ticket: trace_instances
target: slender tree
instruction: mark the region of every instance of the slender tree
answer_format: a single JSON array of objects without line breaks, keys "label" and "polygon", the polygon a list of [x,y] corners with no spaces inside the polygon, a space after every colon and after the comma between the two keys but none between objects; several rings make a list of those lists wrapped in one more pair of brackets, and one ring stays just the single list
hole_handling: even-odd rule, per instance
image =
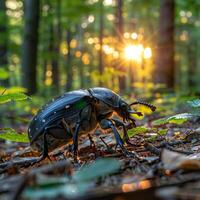
[{"label": "slender tree", "polygon": [[[7,44],[8,40],[7,36],[8,32],[7,30],[8,30],[7,26],[8,26],[7,22],[6,9],[6,0],[2,0],[1,2],[0,0],[0,39],[0,68],[2,68],[6,70],[6,71],[8,70],[7,65],[8,64],[7,55],[8,49]],[[1,82],[0,83],[5,86],[8,86],[9,82],[9,80],[7,79],[5,80],[1,80]]]},{"label": "slender tree", "polygon": [[[100,46],[99,53],[99,72],[102,77],[104,69],[103,60],[103,36],[104,22],[103,15],[104,17],[103,12],[103,0],[100,0],[99,3],[100,8],[99,19],[99,42]],[[102,80],[99,81],[99,82],[100,87],[101,86],[103,85]]]},{"label": "slender tree", "polygon": [[188,80],[189,84],[190,91],[194,92],[194,88],[196,87],[196,75],[198,71],[196,70],[198,69],[197,66],[198,66],[197,59],[197,51],[196,53],[197,46],[197,42],[192,39],[190,39],[190,41],[187,46],[187,50],[188,64],[188,71],[189,77],[188,75],[189,81]]},{"label": "slender tree", "polygon": [[[118,48],[119,48],[118,50],[122,55],[121,48],[123,45],[123,0],[117,0],[116,21],[116,29],[119,42]],[[125,70],[124,65],[123,67],[120,63],[122,62],[119,61],[119,65],[118,67],[119,69],[122,73],[119,78],[119,86],[120,92],[123,92],[126,88],[126,81]]]},{"label": "slender tree", "polygon": [[[77,34],[76,38],[77,36],[77,41],[79,41],[78,44],[77,49],[78,51],[83,53],[84,51],[83,45],[83,41],[84,29],[82,29],[80,24],[79,24],[77,25],[76,26]],[[79,74],[80,84],[80,88],[84,88],[85,84],[85,78],[84,73],[85,71],[82,63],[80,59],[78,59],[77,62]]]},{"label": "slender tree", "polygon": [[160,11],[159,28],[157,54],[157,66],[155,72],[155,79],[156,83],[160,83],[165,84],[167,88],[172,89],[173,89],[174,85],[174,73],[175,69],[174,58],[174,34],[175,6],[175,0],[161,0]]},{"label": "slender tree", "polygon": [[53,33],[52,38],[52,51],[53,55],[52,64],[52,72],[53,86],[55,90],[56,88],[56,94],[59,90],[59,51],[61,36],[61,0],[58,0],[56,3],[55,14],[56,14],[55,18],[56,17],[55,23],[52,28],[53,29],[52,32]]},{"label": "slender tree", "polygon": [[66,65],[67,65],[66,68],[67,77],[66,86],[66,90],[68,91],[72,89],[73,83],[72,85],[73,77],[72,61],[72,55],[71,57],[72,51],[71,53],[71,48],[70,44],[72,39],[72,33],[70,27],[69,27],[67,31],[67,40],[66,38],[67,42],[68,52],[66,58],[67,59],[66,62],[67,60]]},{"label": "slender tree", "polygon": [[27,88],[28,92],[28,94],[35,94],[37,90],[37,83],[36,78],[37,78],[36,74],[37,56],[38,37],[39,19],[39,6],[40,0],[26,0],[25,2],[24,0],[25,12],[24,16],[25,20],[24,29],[24,34],[22,50],[22,81],[23,87]]}]

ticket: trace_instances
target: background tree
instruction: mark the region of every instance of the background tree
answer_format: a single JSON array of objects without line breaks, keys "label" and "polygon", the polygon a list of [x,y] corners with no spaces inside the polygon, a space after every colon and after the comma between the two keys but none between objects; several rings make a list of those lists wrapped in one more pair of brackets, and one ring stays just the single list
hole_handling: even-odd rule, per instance
[{"label": "background tree", "polygon": [[174,66],[175,68],[174,61],[174,37],[175,17],[175,1],[173,0],[161,0],[160,8],[159,27],[158,41],[157,52],[157,64],[155,72],[155,77],[156,83],[161,83],[165,84],[167,88],[172,89],[173,89],[174,85],[174,71],[175,73]]},{"label": "background tree", "polygon": [[[123,1],[121,0],[117,0],[116,15],[116,30],[118,38],[119,43],[118,44],[118,49],[119,47],[118,52],[119,50],[120,54],[122,54],[123,42],[123,33],[124,35],[123,26]],[[121,72],[122,72],[120,76],[119,77],[119,88],[121,92],[124,92],[126,87],[126,83],[125,68],[121,63],[120,58],[119,59],[119,65],[118,67]]]},{"label": "background tree", "polygon": [[60,77],[59,70],[60,72],[59,66],[60,46],[60,42],[62,37],[61,28],[61,9],[62,5],[61,4],[61,0],[59,0],[56,2],[55,9],[55,21],[53,27],[53,50],[52,48],[54,55],[53,54],[52,65],[52,82],[55,90],[58,91],[59,91],[59,83]]},{"label": "background tree", "polygon": [[25,16],[24,33],[24,37],[22,51],[22,83],[24,88],[27,88],[28,94],[35,94],[37,91],[37,71],[36,67],[37,63],[37,54],[38,38],[39,18],[39,6],[40,0],[29,0],[24,2],[25,11],[24,18]]},{"label": "background tree", "polygon": [[[99,53],[99,70],[100,76],[102,76],[104,71],[103,55],[103,36],[104,24],[104,20],[103,5],[103,0],[100,0],[99,3],[99,26],[100,24],[99,29],[99,42],[100,46]],[[103,84],[101,78],[99,84],[101,87],[102,85]]]},{"label": "background tree", "polygon": [[[1,1],[0,2],[0,39],[0,70],[1,68],[5,70],[5,75],[8,71],[8,65],[7,67],[8,61],[7,57],[8,55],[8,26],[6,12],[6,1],[5,0]],[[5,76],[5,80],[1,80],[0,83],[4,86],[8,86],[9,82],[8,78],[9,77]]]}]

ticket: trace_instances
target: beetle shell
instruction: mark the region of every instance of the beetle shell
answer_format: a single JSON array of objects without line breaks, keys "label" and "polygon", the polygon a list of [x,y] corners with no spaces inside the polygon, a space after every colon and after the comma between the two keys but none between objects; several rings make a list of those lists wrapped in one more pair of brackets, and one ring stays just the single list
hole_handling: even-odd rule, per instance
[{"label": "beetle shell", "polygon": [[28,133],[30,141],[32,147],[39,151],[42,151],[44,144],[44,134],[45,134],[48,150],[50,151],[69,142],[73,138],[73,134],[75,130],[76,124],[80,121],[81,123],[78,134],[83,134],[87,133],[95,128],[101,121],[101,120],[110,118],[112,116],[113,112],[117,113],[119,117],[123,118],[123,113],[120,109],[123,104],[126,111],[128,104],[117,94],[111,90],[104,88],[96,87],[85,90],[77,90],[70,92],[68,92],[61,96],[55,99],[48,103],[40,109],[36,115],[32,120],[29,126]]},{"label": "beetle shell", "polygon": [[[73,119],[80,110],[79,108],[75,108],[73,105],[81,100],[88,99],[90,98],[90,95],[87,90],[75,90],[77,91],[68,92],[47,104],[39,110],[37,114],[32,120],[29,126],[28,133],[30,141],[32,144],[45,130],[45,129],[57,123],[63,119],[61,118],[70,118],[68,119],[72,121],[76,119]],[[62,134],[62,133],[63,132],[59,133]]]},{"label": "beetle shell", "polygon": [[99,100],[105,103],[114,108],[114,107],[118,107],[119,106],[119,102],[122,101],[122,98],[117,94],[111,90],[106,88],[98,87],[94,88],[91,88],[90,90],[92,94],[92,96],[93,96]]}]

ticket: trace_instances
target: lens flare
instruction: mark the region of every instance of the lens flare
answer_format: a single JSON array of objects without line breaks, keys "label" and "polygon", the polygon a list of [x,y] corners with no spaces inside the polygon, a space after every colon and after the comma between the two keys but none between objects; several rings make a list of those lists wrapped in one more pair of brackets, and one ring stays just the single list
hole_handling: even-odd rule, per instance
[{"label": "lens flare", "polygon": [[143,45],[139,44],[141,45],[128,45],[124,50],[124,54],[126,59],[129,60],[134,60],[139,62],[140,60],[141,62],[143,52],[144,50]]},{"label": "lens flare", "polygon": [[147,59],[151,58],[152,56],[152,51],[150,47],[146,47],[144,50],[144,58]]}]

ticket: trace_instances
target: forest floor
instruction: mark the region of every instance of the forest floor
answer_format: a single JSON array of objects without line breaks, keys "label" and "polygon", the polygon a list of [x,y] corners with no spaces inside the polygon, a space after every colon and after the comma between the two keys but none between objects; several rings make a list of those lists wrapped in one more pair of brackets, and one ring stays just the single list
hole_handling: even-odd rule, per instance
[{"label": "forest floor", "polygon": [[[128,152],[136,152],[135,156],[125,156],[119,148],[115,149],[115,142],[113,133],[96,130],[92,135],[92,139],[89,140],[87,135],[79,137],[79,164],[74,163],[73,157],[69,150],[69,144],[50,153],[51,162],[47,159],[31,166],[27,165],[26,161],[38,155],[30,151],[29,143],[15,143],[1,142],[0,149],[0,155],[1,159],[0,168],[0,199],[4,200],[11,199],[96,199],[140,199],[196,199],[200,198],[200,133],[198,120],[190,120],[185,123],[180,125],[175,124],[161,125],[157,127],[160,130],[167,130],[166,135],[161,135],[155,137],[154,129],[149,129],[146,133],[136,134],[129,139],[133,145],[126,145]],[[151,127],[151,121],[145,124],[147,128]],[[91,165],[100,160],[96,165]],[[108,158],[103,160],[99,158]],[[80,169],[81,173],[77,173]]]}]

